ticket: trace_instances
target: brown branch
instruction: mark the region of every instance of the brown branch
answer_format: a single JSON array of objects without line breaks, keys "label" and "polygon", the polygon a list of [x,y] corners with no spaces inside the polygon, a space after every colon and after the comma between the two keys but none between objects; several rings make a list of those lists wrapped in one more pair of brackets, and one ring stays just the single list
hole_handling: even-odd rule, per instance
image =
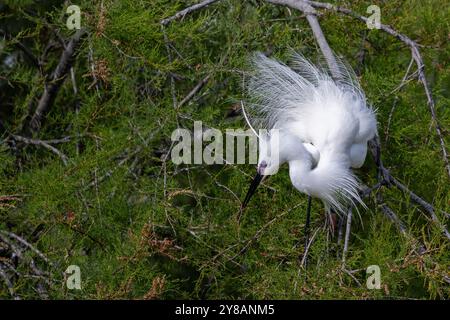
[{"label": "brown branch", "polygon": [[339,68],[335,57],[332,50],[329,45],[323,33],[317,18],[317,13],[315,9],[305,1],[297,0],[267,0],[267,2],[274,4],[280,5],[284,5],[301,11],[306,15],[306,18],[313,32],[315,38],[325,58],[330,70],[331,74],[334,78],[338,78],[339,72]]},{"label": "brown branch", "polygon": [[[387,123],[385,131],[385,144],[387,144],[389,137],[389,131],[394,112],[397,105],[398,99],[399,101],[398,95],[396,95],[391,110],[389,114]],[[414,59],[411,59],[411,60],[406,71],[404,76],[399,86],[390,93],[393,93],[398,90],[399,91],[404,87],[402,86],[406,85],[410,70],[414,62]]]},{"label": "brown branch", "polygon": [[22,142],[26,144],[41,146],[54,153],[61,159],[65,166],[66,165],[68,164],[68,157],[63,153],[56,148],[51,145],[51,143],[54,144],[65,142],[69,141],[67,140],[63,141],[62,139],[60,140],[53,140],[43,141],[45,140],[32,139],[16,135],[10,135],[13,140]]},{"label": "brown branch", "polygon": [[60,88],[66,78],[71,66],[72,66],[74,58],[76,54],[76,50],[82,38],[86,32],[84,29],[80,29],[73,36],[65,47],[58,64],[56,68],[50,77],[49,81],[44,84],[44,91],[40,99],[37,107],[30,121],[30,128],[32,132],[36,132],[40,130],[41,124],[45,115],[53,103]]},{"label": "brown branch", "polygon": [[306,264],[309,250],[320,229],[321,228],[317,228],[307,243],[305,250],[302,256],[302,258],[300,262],[300,266],[302,267],[306,267]]},{"label": "brown branch", "polygon": [[203,87],[209,80],[210,76],[208,75],[197,83],[197,84],[187,95],[178,105],[178,108],[182,107],[185,104],[191,100]]},{"label": "brown branch", "polygon": [[[450,240],[450,234],[448,230],[446,229],[445,225],[440,222],[435,212],[434,208],[431,204],[427,202],[410,190],[396,179],[392,176],[390,176],[390,180],[392,184],[393,184],[400,190],[405,193],[406,193],[410,196],[411,200],[420,205],[429,215],[432,220],[438,227],[445,236]],[[444,215],[448,215],[448,213],[444,212]]]},{"label": "brown branch", "polygon": [[205,0],[197,4],[193,5],[178,12],[174,15],[170,17],[161,20],[160,22],[163,26],[167,26],[169,24],[174,20],[181,18],[194,11],[198,10],[211,4],[220,0]]},{"label": "brown branch", "polygon": [[374,185],[371,187],[365,186],[367,185],[362,184],[363,189],[359,192],[360,196],[362,199],[368,197],[372,192],[376,191],[382,187],[384,183],[381,181],[379,182],[378,182]]},{"label": "brown branch", "polygon": [[[379,172],[378,177],[379,183],[380,185],[387,184],[391,184],[397,187],[401,191],[409,195],[412,201],[413,201],[422,207],[429,215],[431,219],[437,226],[442,232],[446,238],[450,240],[450,234],[445,225],[441,223],[435,213],[436,211],[432,205],[410,190],[393,176],[388,169],[385,168],[381,160],[381,149],[378,136],[369,142],[369,148],[372,155],[375,160]],[[386,209],[382,207],[382,211],[386,213]],[[444,211],[442,211],[445,216],[449,215]]]},{"label": "brown branch", "polygon": [[399,232],[406,236],[408,233],[405,225],[404,224],[391,208],[385,203],[381,193],[377,193],[377,202],[379,205],[385,216],[392,221],[397,228],[398,228]]},{"label": "brown branch", "polygon": [[[171,64],[173,59],[172,60],[172,56],[170,48],[169,39],[166,32],[164,23],[161,27],[162,33],[163,33],[164,41],[167,53],[169,63]],[[171,91],[172,98],[173,108],[176,109],[178,104],[177,102],[175,86],[175,81],[174,76],[173,74],[169,72]]]},{"label": "brown branch", "polygon": [[[144,150],[144,146],[140,145],[134,148],[127,148],[116,157],[116,159],[120,159],[113,169],[108,170],[104,175],[99,178],[96,178],[88,184],[83,186],[82,191],[85,191],[93,187],[98,187],[98,183],[99,183],[108,178],[119,168],[134,157],[137,157],[142,150]],[[150,134],[148,138],[143,142],[146,147],[149,143],[159,131],[159,128]]]},{"label": "brown branch", "polygon": [[[10,280],[14,279],[8,276],[9,271],[20,277],[25,277],[38,279],[44,281],[47,285],[51,286],[51,279],[49,279],[50,273],[40,270],[32,257],[26,254],[24,250],[29,249],[37,255],[50,266],[54,267],[52,263],[36,248],[23,238],[14,233],[0,229],[0,239],[1,243],[5,244],[8,252],[11,252],[9,257],[7,257],[0,259],[0,277],[2,277],[9,290],[11,295],[16,299],[21,299],[15,292],[14,287],[14,283]],[[17,271],[16,267],[12,262],[14,257],[18,258],[18,263],[23,263],[29,260],[29,267],[32,272],[31,274],[23,274]],[[47,291],[42,282],[38,282],[35,287],[37,292],[42,299],[47,299],[48,297]]]},{"label": "brown branch", "polygon": [[351,230],[352,214],[352,208],[350,207],[347,214],[346,229],[344,241],[344,246],[342,254],[342,267],[344,268],[345,266],[347,253]]},{"label": "brown branch", "polygon": [[249,249],[251,245],[261,237],[264,231],[270,227],[273,223],[291,212],[293,210],[300,206],[303,203],[300,203],[286,211],[276,216],[272,219],[266,223],[255,233],[253,237],[247,240],[245,245],[242,247],[240,251],[233,256],[230,260],[234,260],[235,259],[239,256],[243,254]]},{"label": "brown branch", "polygon": [[2,266],[2,264],[0,264],[0,276],[3,280],[8,289],[9,292],[12,297],[16,300],[20,300],[20,297],[17,296],[15,292],[14,287],[12,283],[6,273]]},{"label": "brown branch", "polygon": [[111,177],[115,170],[116,170],[126,163],[129,160],[140,152],[142,151],[142,147],[138,147],[127,155],[128,150],[121,154],[120,156],[123,157],[117,164],[114,168],[109,170],[103,175],[99,178],[96,178],[88,184],[84,186],[83,191],[85,191],[95,186],[99,187],[98,186],[98,182],[99,183],[110,177]]},{"label": "brown branch", "polygon": [[51,266],[53,266],[53,265],[44,255],[44,254],[37,249],[27,241],[14,233],[6,231],[0,230],[0,233],[4,234],[4,235],[14,239],[21,243],[23,245],[27,247],[32,251],[35,253],[43,260],[48,264]]}]

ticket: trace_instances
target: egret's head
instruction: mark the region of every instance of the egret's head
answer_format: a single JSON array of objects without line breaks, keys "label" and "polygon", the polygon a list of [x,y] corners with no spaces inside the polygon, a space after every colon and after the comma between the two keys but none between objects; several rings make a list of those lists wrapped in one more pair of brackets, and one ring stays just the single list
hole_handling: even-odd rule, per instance
[{"label": "egret's head", "polygon": [[268,175],[272,175],[277,173],[280,165],[278,133],[276,132],[264,133],[259,135],[259,153],[257,169],[257,173],[264,176]]},{"label": "egret's head", "polygon": [[266,176],[271,175],[277,173],[280,165],[279,148],[279,135],[277,130],[274,130],[269,133],[259,133],[259,156],[257,168],[257,173],[255,177],[250,186],[242,205],[242,208],[245,208],[259,185]]}]

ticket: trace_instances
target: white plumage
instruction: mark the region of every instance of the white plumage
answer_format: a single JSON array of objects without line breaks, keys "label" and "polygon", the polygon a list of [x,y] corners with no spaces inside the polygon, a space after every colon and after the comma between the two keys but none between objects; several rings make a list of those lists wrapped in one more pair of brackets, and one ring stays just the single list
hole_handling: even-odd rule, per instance
[{"label": "white plumage", "polygon": [[279,129],[279,158],[271,155],[269,145],[271,141],[271,136],[260,136],[259,142],[260,150],[258,164],[258,173],[262,175],[272,174],[283,162],[288,162],[291,181],[299,191],[320,198],[324,203],[327,211],[332,208],[339,212],[344,212],[349,204],[363,203],[358,193],[358,182],[350,167],[358,168],[363,165],[367,151],[367,142],[376,135],[376,120],[374,111],[367,105],[365,96],[350,68],[339,62],[339,74],[333,78],[328,73],[326,69],[314,65],[298,54],[293,54],[291,67],[258,53],[252,60],[253,73],[248,83],[249,104],[248,109],[251,125],[256,128]]}]

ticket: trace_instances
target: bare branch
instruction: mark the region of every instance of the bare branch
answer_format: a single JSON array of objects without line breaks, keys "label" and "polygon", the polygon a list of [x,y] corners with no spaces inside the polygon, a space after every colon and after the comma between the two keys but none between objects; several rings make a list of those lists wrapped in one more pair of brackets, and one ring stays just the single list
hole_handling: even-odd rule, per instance
[{"label": "bare branch", "polygon": [[6,285],[11,296],[16,300],[20,300],[20,298],[16,295],[13,284],[11,282],[4,269],[3,268],[2,264],[0,264],[0,276],[4,281],[5,285]]},{"label": "bare branch", "polygon": [[30,127],[32,131],[36,132],[40,130],[42,120],[45,115],[51,106],[72,65],[76,50],[82,37],[86,33],[85,29],[78,30],[65,47],[60,59],[60,60],[49,81],[44,84],[44,92],[40,99],[37,107],[30,121]]},{"label": "bare branch", "polygon": [[[221,184],[208,170],[205,170],[205,171],[214,181],[216,185],[224,189],[233,195],[233,196],[237,201],[240,205],[241,207],[242,205],[241,199],[237,196],[235,192],[225,185]],[[239,222],[239,219],[238,220]]]},{"label": "bare branch", "polygon": [[300,266],[302,267],[306,267],[306,264],[309,250],[314,240],[317,235],[320,228],[317,228],[310,239],[309,240],[306,246],[304,253],[303,252],[302,258],[300,262]]},{"label": "bare branch", "polygon": [[185,104],[191,100],[203,87],[209,80],[210,76],[208,75],[197,83],[197,84],[188,94],[178,105],[178,108],[182,107]]},{"label": "bare branch", "polygon": [[376,184],[371,187],[365,186],[367,185],[362,184],[363,189],[361,190],[359,194],[360,194],[361,198],[365,198],[367,197],[373,192],[381,188],[383,184],[383,182],[377,182]]},{"label": "bare branch", "polygon": [[11,135],[11,136],[13,140],[22,142],[26,144],[41,146],[49,150],[54,153],[59,157],[60,157],[64,164],[65,165],[69,164],[68,163],[68,157],[56,148],[51,145],[50,143],[56,144],[58,143],[67,142],[68,137],[61,139],[57,140],[57,139],[53,140],[45,141],[44,140],[32,139],[16,135]]},{"label": "bare branch", "polygon": [[[399,181],[391,174],[389,170],[384,167],[381,161],[379,152],[380,148],[377,136],[375,139],[371,140],[369,144],[370,150],[377,164],[378,169],[380,173],[379,176],[379,180],[381,179],[378,184],[382,185],[387,183],[395,186],[404,193],[408,194],[412,201],[413,201],[422,207],[429,215],[434,224],[435,223],[445,236],[446,238],[450,240],[450,234],[445,225],[440,222],[435,212],[436,212],[435,208],[429,203],[413,192]],[[392,210],[388,208],[385,204],[382,204],[381,207],[384,213],[388,216],[393,216]],[[446,212],[441,210],[445,217],[450,215]],[[391,219],[396,225],[398,219]],[[379,203],[383,202],[380,198],[376,198]],[[399,227],[403,234],[405,232]],[[376,196],[380,197],[379,195]]]},{"label": "bare branch", "polygon": [[[389,131],[394,112],[398,101],[398,97],[396,94],[391,110],[389,114],[387,123],[385,131],[385,143],[387,143],[389,136]],[[406,71],[404,76],[399,86],[390,93],[393,93],[398,90],[399,92],[407,82],[407,79],[409,75],[410,70],[415,60],[411,58],[411,60]]]},{"label": "bare branch", "polygon": [[299,207],[302,203],[300,203],[286,211],[276,216],[265,224],[255,233],[253,237],[246,241],[246,243],[238,253],[233,256],[230,260],[233,260],[247,251],[251,245],[261,237],[265,230],[269,228],[274,222],[280,219],[295,209]]},{"label": "bare branch", "polygon": [[[392,176],[391,175],[390,180],[397,188],[410,196],[411,200],[420,205],[429,215],[432,220],[441,230],[444,235],[450,240],[450,234],[448,230],[446,229],[445,225],[440,222],[435,212],[434,208],[431,204],[427,202],[410,190],[396,179]],[[444,212],[445,215],[448,215],[448,213]]]},{"label": "bare branch", "polygon": [[[168,60],[171,65],[172,61],[172,58],[169,41],[165,28],[165,25],[161,25],[161,29],[163,34],[164,40],[165,45],[168,57]],[[178,104],[177,102],[175,86],[175,81],[174,77],[172,73],[169,73],[170,79],[173,108],[176,109]]]},{"label": "bare branch", "polygon": [[268,2],[279,5],[284,5],[302,11],[306,16],[306,18],[312,30],[318,44],[325,58],[330,70],[331,74],[334,78],[338,78],[339,68],[335,57],[332,50],[329,45],[323,33],[317,18],[317,13],[315,9],[305,1],[299,0],[266,0]]},{"label": "bare branch", "polygon": [[344,241],[344,246],[342,256],[342,264],[344,268],[346,262],[346,258],[350,236],[351,231],[352,213],[352,208],[350,207],[347,214],[346,229]]},{"label": "bare branch", "polygon": [[16,240],[22,244],[27,247],[35,253],[43,260],[48,264],[51,266],[53,266],[51,262],[44,256],[42,252],[41,252],[28,242],[26,240],[19,236],[14,233],[6,231],[0,230],[0,233],[2,233],[7,236]]},{"label": "bare branch", "polygon": [[407,235],[407,230],[404,224],[398,217],[392,209],[385,203],[381,194],[377,194],[377,201],[379,204],[381,209],[387,218],[391,220],[398,229],[403,235]]},{"label": "bare branch", "polygon": [[164,26],[166,26],[169,24],[174,20],[181,18],[194,11],[198,10],[207,6],[215,2],[220,1],[218,0],[205,0],[197,4],[193,5],[178,12],[174,15],[170,17],[164,19],[159,22]]},{"label": "bare branch", "polygon": [[[6,244],[8,254],[4,257],[0,257],[0,276],[4,281],[12,297],[16,299],[20,299],[14,289],[14,281],[17,277],[12,277],[8,274],[11,272],[20,277],[38,279],[39,281],[34,285],[37,292],[42,299],[47,299],[48,297],[46,285],[50,286],[52,281],[49,272],[43,271],[39,268],[32,256],[26,254],[26,250],[30,250],[50,266],[55,267],[44,255],[44,254],[23,238],[12,232],[4,230],[0,230],[0,242],[3,248]],[[32,272],[29,274],[23,274],[16,269],[16,268],[28,262],[28,266]]]}]

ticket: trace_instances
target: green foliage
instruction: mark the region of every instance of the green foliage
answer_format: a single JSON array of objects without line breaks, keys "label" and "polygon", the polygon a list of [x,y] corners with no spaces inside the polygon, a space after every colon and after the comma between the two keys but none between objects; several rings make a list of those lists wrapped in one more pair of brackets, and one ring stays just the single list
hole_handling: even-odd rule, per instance
[{"label": "green foliage", "polygon": [[[312,232],[317,230],[306,270],[298,268],[298,258],[302,253],[306,198],[291,187],[286,168],[265,182],[238,223],[239,205],[255,169],[250,165],[176,165],[163,159],[171,146],[170,135],[178,127],[193,129],[193,120],[202,120],[205,126],[222,129],[244,127],[243,118],[232,113],[243,94],[242,80],[250,53],[260,50],[285,60],[290,47],[314,59],[319,51],[307,22],[298,12],[259,1],[224,0],[173,22],[163,30],[158,21],[197,1],[80,1],[82,24],[90,34],[83,40],[73,67],[78,94],[74,94],[71,77],[64,82],[41,130],[34,138],[45,140],[71,136],[70,142],[55,145],[70,159],[66,167],[57,155],[40,146],[26,145],[14,151],[6,143],[0,145],[0,195],[16,195],[20,200],[0,204],[0,229],[8,229],[28,239],[55,264],[45,267],[55,281],[47,288],[50,298],[70,299],[181,298],[328,299],[393,298],[449,298],[449,285],[443,279],[449,268],[449,242],[407,196],[394,189],[384,191],[385,200],[405,223],[413,238],[424,244],[427,250],[422,256],[416,255],[417,243],[401,234],[376,205],[374,196],[367,200],[368,210],[360,209],[361,218],[354,218],[346,265],[352,276],[341,269],[342,245],[328,235],[322,203],[313,200]],[[442,210],[449,211],[450,196],[448,178],[422,86],[415,78],[398,89],[410,61],[410,50],[402,43],[379,30],[368,30],[364,24],[331,12],[325,12],[319,19],[331,47],[357,70],[369,100],[377,110],[384,163],[405,184],[436,207],[438,218],[446,222]],[[51,73],[60,59],[61,49],[58,45],[47,53],[42,74],[16,46],[17,40],[27,46],[36,57],[41,57],[49,40],[56,41],[55,29],[62,38],[74,33],[65,28],[65,9],[60,2],[46,2],[40,6],[27,1],[9,1],[0,7],[0,19],[12,34],[0,46],[1,62],[14,53],[17,62],[11,67],[0,66],[0,129],[18,133],[26,121],[30,105],[35,107],[43,89],[44,75]],[[374,2],[381,7],[381,21],[419,41],[438,115],[448,145],[450,78],[449,14],[437,0]],[[62,274],[68,265],[79,265],[82,273],[82,291],[66,290]],[[39,298],[33,279],[19,276],[13,287],[23,298]],[[366,268],[371,264],[381,266],[382,290],[366,290]],[[196,96],[181,108],[174,108],[170,81],[173,76],[176,102],[180,102],[208,74],[210,80]],[[374,162],[368,159],[358,175],[365,184],[374,185],[376,178]],[[372,1],[350,1],[346,6],[364,15]],[[0,283],[0,298],[10,298],[7,287]],[[169,59],[163,31],[171,45]]]}]

